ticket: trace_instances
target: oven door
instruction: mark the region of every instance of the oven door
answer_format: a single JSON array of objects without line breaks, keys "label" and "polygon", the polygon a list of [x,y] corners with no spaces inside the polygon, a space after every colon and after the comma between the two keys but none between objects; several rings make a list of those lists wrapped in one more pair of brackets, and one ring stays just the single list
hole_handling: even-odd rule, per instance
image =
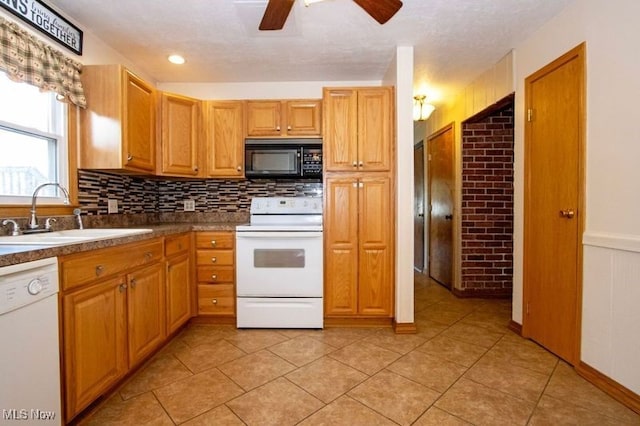
[{"label": "oven door", "polygon": [[237,297],[323,297],[323,243],[322,232],[312,231],[289,232],[285,231],[249,231],[236,233]]}]

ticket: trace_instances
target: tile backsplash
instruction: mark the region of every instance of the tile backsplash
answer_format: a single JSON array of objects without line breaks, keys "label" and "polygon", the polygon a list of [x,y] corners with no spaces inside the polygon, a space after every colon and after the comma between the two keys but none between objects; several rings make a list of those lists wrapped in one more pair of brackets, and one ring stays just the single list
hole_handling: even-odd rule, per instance
[{"label": "tile backsplash", "polygon": [[118,213],[123,214],[183,212],[185,199],[195,200],[196,213],[248,213],[251,199],[256,196],[322,196],[323,190],[321,181],[297,180],[224,180],[220,179],[198,180],[177,180],[157,179],[84,170],[78,170],[79,201],[84,214],[91,215],[107,215],[107,199],[116,199],[118,203]]}]

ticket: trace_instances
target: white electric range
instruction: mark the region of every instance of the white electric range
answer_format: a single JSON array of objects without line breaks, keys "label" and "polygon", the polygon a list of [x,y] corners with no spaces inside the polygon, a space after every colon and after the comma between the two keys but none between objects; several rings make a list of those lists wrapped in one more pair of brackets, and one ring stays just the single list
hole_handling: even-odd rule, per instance
[{"label": "white electric range", "polygon": [[257,197],[252,199],[250,224],[236,226],[237,310],[237,328],[323,328],[323,256],[322,199],[315,197]]}]

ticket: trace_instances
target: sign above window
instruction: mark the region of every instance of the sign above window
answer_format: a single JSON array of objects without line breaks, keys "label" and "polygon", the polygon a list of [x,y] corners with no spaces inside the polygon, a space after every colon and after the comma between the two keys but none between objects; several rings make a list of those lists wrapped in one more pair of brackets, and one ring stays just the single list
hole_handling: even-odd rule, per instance
[{"label": "sign above window", "polygon": [[13,14],[29,24],[60,44],[77,54],[82,55],[83,32],[77,27],[41,1],[37,0],[0,0],[0,6],[8,10]]}]

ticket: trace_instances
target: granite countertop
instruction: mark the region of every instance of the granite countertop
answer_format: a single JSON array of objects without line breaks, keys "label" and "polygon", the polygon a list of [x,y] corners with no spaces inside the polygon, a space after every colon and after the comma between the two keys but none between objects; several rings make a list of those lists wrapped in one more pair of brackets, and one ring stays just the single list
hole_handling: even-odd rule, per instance
[{"label": "granite countertop", "polygon": [[51,257],[65,255],[103,248],[116,246],[128,243],[192,231],[234,231],[236,226],[247,222],[201,222],[197,223],[166,223],[134,226],[130,228],[139,228],[152,229],[152,232],[127,236],[55,246],[32,244],[34,245],[0,245],[0,267]]}]

